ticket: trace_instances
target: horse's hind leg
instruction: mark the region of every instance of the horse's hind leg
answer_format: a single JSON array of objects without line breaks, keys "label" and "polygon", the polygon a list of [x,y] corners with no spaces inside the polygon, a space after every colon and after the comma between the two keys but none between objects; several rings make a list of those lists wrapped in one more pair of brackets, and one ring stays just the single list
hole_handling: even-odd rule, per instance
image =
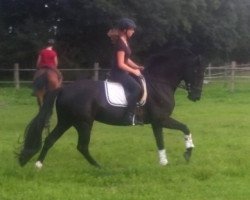
[{"label": "horse's hind leg", "polygon": [[60,123],[58,122],[56,126],[53,130],[46,138],[44,142],[44,144],[40,154],[37,160],[36,165],[37,168],[42,168],[43,162],[46,156],[48,151],[54,144],[63,134],[70,126],[71,125],[66,125],[66,123]]},{"label": "horse's hind leg", "polygon": [[77,148],[82,154],[89,163],[97,167],[101,167],[100,166],[92,157],[89,152],[89,148],[90,136],[93,123],[79,122],[81,123],[76,124],[75,127],[77,129],[78,133],[78,141]]}]

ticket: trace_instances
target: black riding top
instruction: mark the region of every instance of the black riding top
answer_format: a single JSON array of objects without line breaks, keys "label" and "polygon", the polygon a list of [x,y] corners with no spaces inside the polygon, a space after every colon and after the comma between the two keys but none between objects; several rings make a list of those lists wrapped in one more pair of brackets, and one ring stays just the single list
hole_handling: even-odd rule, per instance
[{"label": "black riding top", "polygon": [[124,51],[125,53],[125,62],[127,62],[128,58],[129,60],[131,54],[131,50],[129,46],[125,44],[123,40],[119,38],[114,47],[114,51],[112,60],[112,64],[111,75],[115,75],[117,73],[127,73],[127,72],[119,68],[118,63],[117,56],[117,52],[120,51]]}]

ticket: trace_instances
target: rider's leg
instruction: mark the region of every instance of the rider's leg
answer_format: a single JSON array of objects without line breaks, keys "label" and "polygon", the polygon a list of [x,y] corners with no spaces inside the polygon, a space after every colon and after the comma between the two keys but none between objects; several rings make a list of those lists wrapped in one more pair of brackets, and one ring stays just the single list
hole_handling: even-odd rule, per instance
[{"label": "rider's leg", "polygon": [[[125,123],[133,125],[135,120],[135,115],[134,115],[136,107],[137,100],[139,96],[141,90],[140,85],[135,79],[125,72],[115,71],[113,71],[113,74],[111,71],[111,80],[119,82],[122,84],[126,92],[130,93],[127,96],[127,98],[128,106],[124,115]],[[138,123],[141,124],[143,123]]]},{"label": "rider's leg", "polygon": [[137,121],[135,117],[135,111],[137,102],[141,89],[140,85],[134,78],[129,75],[125,74],[121,79],[121,82],[126,90],[129,92],[129,96],[128,94],[127,99],[128,104],[127,109],[125,113],[124,118],[128,123],[133,125],[136,124],[141,124],[142,122]]}]

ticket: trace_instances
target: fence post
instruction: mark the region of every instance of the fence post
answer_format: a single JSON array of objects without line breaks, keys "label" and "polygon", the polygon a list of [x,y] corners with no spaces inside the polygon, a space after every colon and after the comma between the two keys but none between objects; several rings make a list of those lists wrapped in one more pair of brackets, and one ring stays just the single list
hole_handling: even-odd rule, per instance
[{"label": "fence post", "polygon": [[230,91],[233,92],[234,92],[235,88],[235,77],[236,63],[235,61],[232,61],[231,66],[231,74],[230,87]]},{"label": "fence post", "polygon": [[20,84],[19,69],[19,63],[15,63],[14,66],[14,80],[15,88],[18,89],[20,88]]},{"label": "fence post", "polygon": [[99,64],[100,63],[96,62],[94,64],[94,73],[93,80],[97,81],[98,79],[99,81],[99,71],[100,67],[99,69]]},{"label": "fence post", "polygon": [[209,63],[208,68],[208,75],[209,81],[211,79],[212,73],[212,67],[211,63]]}]

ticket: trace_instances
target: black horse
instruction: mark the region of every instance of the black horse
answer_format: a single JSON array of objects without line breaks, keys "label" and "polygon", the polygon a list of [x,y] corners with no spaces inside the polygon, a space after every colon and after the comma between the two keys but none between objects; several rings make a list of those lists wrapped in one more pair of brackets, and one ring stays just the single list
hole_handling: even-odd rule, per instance
[{"label": "black horse", "polygon": [[[73,83],[51,92],[47,96],[42,107],[39,112],[26,128],[23,146],[19,155],[19,162],[22,167],[43,147],[36,163],[37,168],[41,168],[47,152],[66,130],[73,126],[78,131],[78,143],[77,148],[89,163],[95,166],[100,166],[92,157],[89,152],[89,146],[91,131],[94,120],[113,125],[124,125],[123,120],[123,116],[126,108],[122,107],[115,107],[108,104],[106,99],[103,97],[104,81],[81,80]],[[176,49],[163,54],[154,56],[150,59],[143,72],[147,85],[148,97],[146,103],[143,107],[143,120],[145,124],[151,123],[156,142],[161,165],[166,165],[168,162],[164,146],[163,137],[163,128],[176,129],[183,132],[186,149],[184,156],[186,160],[190,159],[192,148],[194,147],[189,129],[185,124],[181,123],[170,117],[175,105],[174,94],[181,81],[184,81],[184,86],[188,93],[188,99],[195,101],[199,100],[201,96],[205,68],[201,66],[200,58],[187,50],[180,49]],[[42,147],[42,132],[46,121],[52,111],[55,99],[56,98],[57,124],[53,130],[46,138]]]}]

